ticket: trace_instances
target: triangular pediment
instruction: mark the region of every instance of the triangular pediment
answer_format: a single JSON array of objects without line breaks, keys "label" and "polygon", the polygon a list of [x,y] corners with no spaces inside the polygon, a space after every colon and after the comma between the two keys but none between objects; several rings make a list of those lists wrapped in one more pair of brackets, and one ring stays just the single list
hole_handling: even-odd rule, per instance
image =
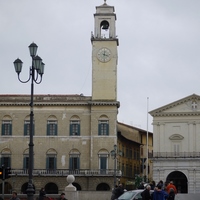
[{"label": "triangular pediment", "polygon": [[178,116],[185,115],[200,115],[200,96],[195,94],[188,96],[184,98],[174,102],[161,107],[156,109],[149,112],[153,117],[158,116],[171,116],[180,115]]}]

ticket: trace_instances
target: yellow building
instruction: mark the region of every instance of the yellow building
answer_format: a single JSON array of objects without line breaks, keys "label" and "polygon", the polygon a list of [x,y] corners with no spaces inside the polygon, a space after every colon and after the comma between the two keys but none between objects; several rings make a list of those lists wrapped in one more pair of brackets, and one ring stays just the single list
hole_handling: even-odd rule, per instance
[{"label": "yellow building", "polygon": [[[118,122],[117,128],[118,132],[118,150],[119,154],[118,159],[118,169],[122,171],[122,175],[120,179],[120,183],[123,183],[127,190],[128,189],[133,189],[136,187],[135,178],[138,176],[142,177],[144,182],[145,181],[151,181],[152,179],[152,163],[150,159],[152,154],[153,148],[153,136],[152,132],[148,132],[145,130],[140,129],[129,125]],[[148,147],[148,158],[147,155],[147,145]],[[148,162],[148,168],[146,167]],[[142,162],[143,160],[144,158],[144,163]],[[147,136],[148,134],[148,138],[147,140]]]}]

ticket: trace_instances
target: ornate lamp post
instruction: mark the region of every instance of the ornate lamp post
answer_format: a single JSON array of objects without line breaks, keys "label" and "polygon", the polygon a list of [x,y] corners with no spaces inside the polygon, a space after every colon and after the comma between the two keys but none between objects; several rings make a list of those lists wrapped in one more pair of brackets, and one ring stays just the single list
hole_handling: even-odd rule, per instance
[{"label": "ornate lamp post", "polygon": [[117,156],[117,146],[115,143],[114,148],[111,152],[111,156],[114,161],[114,189],[116,185],[116,166],[117,158],[116,160]]},{"label": "ornate lamp post", "polygon": [[22,69],[22,65],[23,63],[19,58],[14,61],[14,64],[15,70],[18,76],[19,81],[23,83],[25,83],[29,82],[30,79],[31,81],[31,100],[29,106],[30,104],[30,133],[29,152],[29,164],[28,168],[29,174],[29,179],[27,191],[27,196],[28,200],[32,200],[34,199],[34,195],[33,178],[33,145],[34,147],[33,138],[33,119],[34,115],[33,110],[33,105],[34,85],[34,81],[36,84],[40,84],[42,82],[42,78],[44,71],[44,65],[45,65],[42,61],[42,59],[38,56],[36,54],[38,46],[34,43],[30,44],[32,45],[29,45],[30,56],[32,57],[32,64],[30,68],[29,78],[25,81],[22,81],[20,78],[20,74]]}]

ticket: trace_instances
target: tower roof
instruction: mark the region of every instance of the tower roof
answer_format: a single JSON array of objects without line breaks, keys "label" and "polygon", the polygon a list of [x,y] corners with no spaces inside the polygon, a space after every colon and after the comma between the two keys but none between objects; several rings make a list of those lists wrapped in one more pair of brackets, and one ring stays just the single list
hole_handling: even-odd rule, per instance
[{"label": "tower roof", "polygon": [[96,6],[96,13],[114,13],[115,11],[114,6],[109,6],[106,2],[106,0],[104,0],[104,4],[100,5],[101,6]]}]

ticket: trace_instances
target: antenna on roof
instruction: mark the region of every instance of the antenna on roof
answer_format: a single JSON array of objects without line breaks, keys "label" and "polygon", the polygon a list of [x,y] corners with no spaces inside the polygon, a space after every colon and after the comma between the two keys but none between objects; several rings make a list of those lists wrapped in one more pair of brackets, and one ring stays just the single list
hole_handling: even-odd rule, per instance
[{"label": "antenna on roof", "polygon": [[104,4],[106,4],[106,0],[104,0]]}]

